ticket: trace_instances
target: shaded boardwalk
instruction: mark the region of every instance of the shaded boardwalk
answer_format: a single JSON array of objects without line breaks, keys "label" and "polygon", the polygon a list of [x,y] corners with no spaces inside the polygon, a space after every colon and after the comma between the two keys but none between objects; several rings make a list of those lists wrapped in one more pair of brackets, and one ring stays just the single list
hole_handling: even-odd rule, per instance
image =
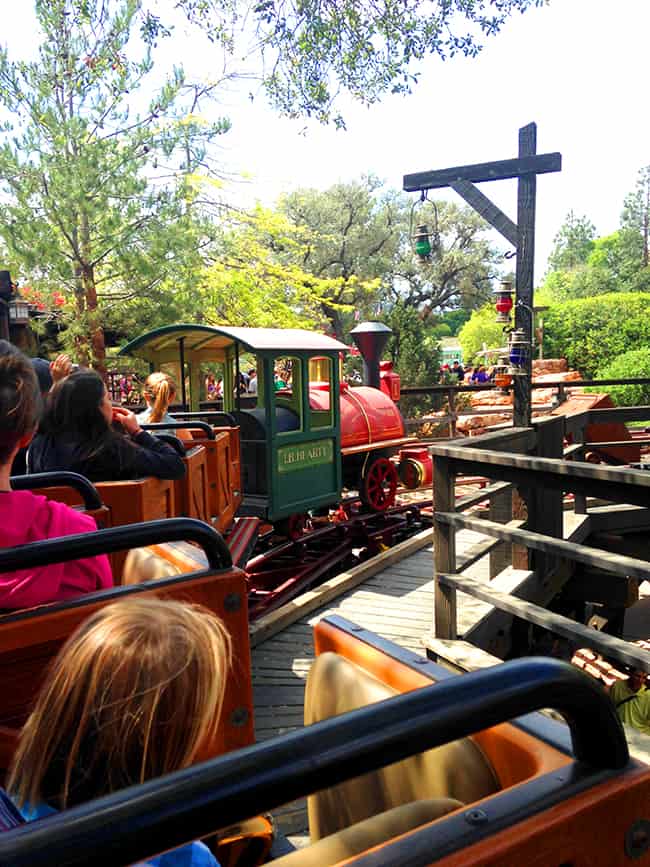
[{"label": "shaded boardwalk", "polygon": [[[277,635],[261,643],[252,650],[252,667],[256,736],[259,741],[302,727],[305,680],[314,657],[312,625],[329,613],[337,613],[415,652],[423,653],[422,637],[432,626],[434,592],[432,544],[369,578],[357,587],[287,627]],[[276,817],[285,833],[298,832],[307,827],[303,801],[279,812]],[[463,531],[457,535],[457,547],[460,563],[464,551],[485,537],[469,531]],[[464,612],[472,608],[480,609],[482,604],[465,596],[462,604]],[[474,577],[481,577],[488,565],[477,565],[467,572]]]}]

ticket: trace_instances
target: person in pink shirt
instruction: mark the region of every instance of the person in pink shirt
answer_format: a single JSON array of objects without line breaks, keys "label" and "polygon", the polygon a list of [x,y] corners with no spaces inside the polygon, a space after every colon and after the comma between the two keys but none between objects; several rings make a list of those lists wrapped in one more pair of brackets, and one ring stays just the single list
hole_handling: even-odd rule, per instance
[{"label": "person in pink shirt", "polygon": [[[17,452],[29,444],[37,426],[41,401],[36,375],[28,359],[12,345],[2,341],[0,348],[0,547],[5,548],[62,536],[95,531],[97,527],[93,518],[76,511],[68,506],[28,491],[12,491],[10,484],[11,465]],[[100,555],[92,558],[19,570],[0,574],[0,609],[18,609],[71,598],[114,585],[107,555]]]}]

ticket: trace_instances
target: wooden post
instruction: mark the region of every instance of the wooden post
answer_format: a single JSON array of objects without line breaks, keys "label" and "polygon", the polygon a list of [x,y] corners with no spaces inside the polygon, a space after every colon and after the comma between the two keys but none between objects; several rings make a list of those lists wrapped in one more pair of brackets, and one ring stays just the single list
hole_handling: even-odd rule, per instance
[{"label": "wooden post", "polygon": [[456,563],[455,528],[435,520],[435,511],[446,512],[454,511],[455,505],[455,482],[456,472],[453,462],[436,456],[433,460],[434,468],[433,492],[434,502],[434,558],[435,580],[434,615],[434,637],[454,640],[457,636],[457,624],[456,593],[455,589],[439,582],[438,577],[441,573],[456,573]]},{"label": "wooden post", "polygon": [[453,389],[449,389],[447,394],[448,400],[448,411],[450,416],[449,429],[451,438],[455,438],[457,434],[456,421],[457,423],[455,397],[455,392]]},{"label": "wooden post", "polygon": [[[560,539],[563,537],[563,493],[559,490],[549,490],[536,486],[531,491],[528,507],[528,518],[527,529]],[[563,459],[564,421],[564,416],[555,416],[542,419],[533,423],[537,436],[536,456],[546,458]],[[530,569],[536,572],[540,581],[557,567],[557,557],[538,551],[530,551]]]},{"label": "wooden post", "polygon": [[[512,520],[513,496],[512,488],[492,496],[490,500],[489,519],[495,522],[505,524]],[[491,551],[489,555],[489,576],[490,580],[501,572],[512,563],[512,545],[504,541]]]},{"label": "wooden post", "polygon": [[[521,174],[518,181],[517,220],[518,235],[517,242],[515,327],[523,329],[526,338],[532,347],[534,268],[535,214],[536,206],[536,173]],[[531,421],[531,352],[526,360],[525,375],[514,377],[513,425],[517,427],[529,426]],[[519,159],[535,156],[537,147],[536,124],[532,123],[519,130]]]}]

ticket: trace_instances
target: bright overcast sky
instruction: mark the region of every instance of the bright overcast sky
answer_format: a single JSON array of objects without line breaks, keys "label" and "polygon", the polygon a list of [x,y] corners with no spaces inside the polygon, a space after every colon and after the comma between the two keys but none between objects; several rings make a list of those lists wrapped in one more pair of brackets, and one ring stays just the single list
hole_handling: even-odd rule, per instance
[{"label": "bright overcast sky", "polygon": [[[647,37],[650,30],[650,0],[551,0],[548,6],[513,17],[476,60],[460,58],[444,63],[432,59],[423,67],[420,85],[411,97],[389,97],[370,109],[343,103],[347,132],[280,118],[264,106],[261,96],[251,103],[245,89],[225,97],[220,109],[231,118],[233,129],[223,140],[222,155],[230,170],[245,172],[252,180],[233,189],[239,201],[259,200],[270,205],[280,193],[298,186],[324,187],[371,172],[391,186],[400,188],[405,173],[516,156],[518,128],[533,120],[538,124],[538,152],[561,151],[564,169],[558,174],[541,176],[538,181],[536,274],[541,278],[554,235],[570,209],[590,217],[601,235],[616,230],[624,195],[633,189],[638,169],[650,162],[649,127],[647,104]],[[185,64],[192,73],[210,76],[214,55],[211,47],[184,38],[179,28],[173,45],[165,45],[165,54]],[[24,45],[35,37],[26,2],[15,5],[13,18],[3,20],[3,38],[11,45]],[[500,181],[480,186],[514,220],[516,181]]]}]

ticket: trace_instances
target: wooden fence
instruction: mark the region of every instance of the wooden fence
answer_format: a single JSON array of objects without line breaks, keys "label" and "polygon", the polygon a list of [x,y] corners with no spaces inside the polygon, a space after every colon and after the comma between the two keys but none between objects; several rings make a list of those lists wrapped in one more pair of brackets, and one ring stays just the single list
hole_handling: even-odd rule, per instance
[{"label": "wooden fence", "polygon": [[[629,643],[547,610],[538,599],[548,602],[578,564],[624,579],[650,580],[650,561],[563,539],[564,493],[574,493],[574,512],[581,524],[580,539],[604,530],[638,530],[650,528],[650,471],[587,464],[575,459],[590,445],[583,436],[588,424],[650,420],[650,406],[586,411],[578,415],[549,417],[535,421],[530,428],[505,428],[475,437],[432,446],[430,450],[434,460],[435,607],[434,630],[436,639],[457,640],[457,590],[488,603],[495,609],[534,624],[625,664],[632,664],[650,673],[650,653]],[[479,532],[493,542],[509,545],[533,573],[526,586],[526,599],[518,598],[457,572],[455,534],[462,529]],[[492,484],[479,493],[455,501],[456,478],[459,474],[478,475],[490,479]],[[468,516],[466,510],[487,498],[490,502],[489,518]],[[579,441],[565,448],[567,434]]]}]

